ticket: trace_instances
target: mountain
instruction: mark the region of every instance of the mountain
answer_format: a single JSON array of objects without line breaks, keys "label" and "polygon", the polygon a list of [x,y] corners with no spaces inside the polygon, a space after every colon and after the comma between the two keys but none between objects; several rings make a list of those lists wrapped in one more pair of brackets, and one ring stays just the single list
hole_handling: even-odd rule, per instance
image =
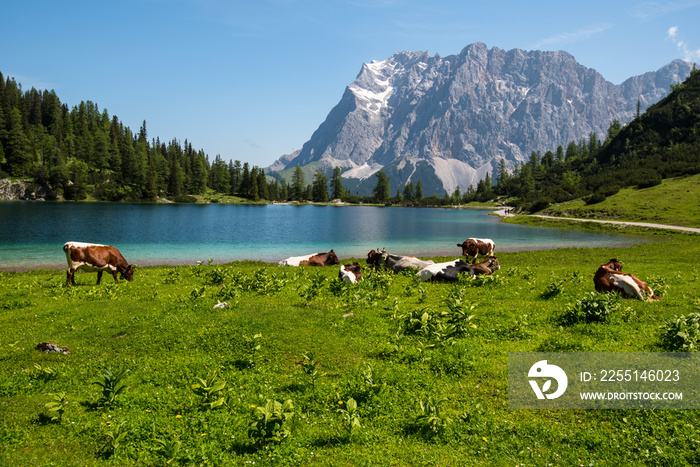
[{"label": "mountain", "polygon": [[384,60],[364,64],[358,76],[346,89],[340,101],[297,154],[280,159],[268,169],[272,174],[299,166],[311,166],[327,174],[335,167],[341,167],[344,186],[354,193],[368,195],[376,183],[375,173],[381,169],[389,176],[392,194],[409,182],[421,180],[425,194],[452,192],[458,187],[463,190],[495,171],[502,157],[509,169],[526,160],[532,151],[545,151],[588,137],[593,131],[603,140],[611,121],[629,122],[637,113],[639,102],[642,110],[666,96],[672,84],[683,81],[690,73],[691,65],[678,59],[656,71],[633,77],[618,85],[608,82],[595,70],[582,66],[568,52],[555,52],[489,49],[482,42],[466,46],[458,55],[432,57],[426,52],[400,52]]}]

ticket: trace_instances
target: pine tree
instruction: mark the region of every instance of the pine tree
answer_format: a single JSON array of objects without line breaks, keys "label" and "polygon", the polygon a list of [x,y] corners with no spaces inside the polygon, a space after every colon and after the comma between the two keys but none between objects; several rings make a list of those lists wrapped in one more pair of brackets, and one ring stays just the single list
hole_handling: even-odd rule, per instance
[{"label": "pine tree", "polygon": [[343,188],[342,181],[341,171],[340,167],[335,167],[332,176],[331,181],[331,185],[332,195],[333,199],[341,199],[345,193],[344,186]]},{"label": "pine tree", "polygon": [[257,182],[258,188],[258,195],[260,199],[266,200],[271,199],[268,190],[268,186],[264,169],[259,169],[258,172]]},{"label": "pine tree", "polygon": [[13,108],[10,115],[8,137],[4,148],[7,167],[7,171],[13,176],[17,177],[21,177],[29,174],[31,169],[32,157],[30,150],[30,144],[23,129],[21,112],[17,108]]},{"label": "pine tree", "polygon": [[328,180],[326,176],[319,171],[315,171],[314,178],[312,184],[312,198],[314,202],[328,202],[328,195],[327,186]]},{"label": "pine tree", "polygon": [[390,191],[390,186],[389,179],[385,172],[380,170],[375,174],[377,178],[377,183],[373,190],[373,197],[375,202],[380,203],[384,203],[388,202],[391,196]]},{"label": "pine tree", "polygon": [[418,181],[415,188],[415,201],[416,201],[420,202],[423,198],[423,191],[422,182],[423,181],[419,180]]},{"label": "pine tree", "polygon": [[306,186],[304,174],[300,166],[296,165],[292,178],[292,198],[299,201],[303,200],[306,196]]}]

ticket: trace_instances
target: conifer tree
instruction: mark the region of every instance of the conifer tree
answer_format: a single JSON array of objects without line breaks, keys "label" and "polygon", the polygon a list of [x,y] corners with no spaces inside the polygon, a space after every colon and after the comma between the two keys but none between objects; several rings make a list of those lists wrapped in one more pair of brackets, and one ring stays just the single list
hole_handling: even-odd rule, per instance
[{"label": "conifer tree", "polygon": [[381,170],[375,174],[377,178],[377,183],[373,190],[373,198],[375,202],[381,203],[385,203],[389,200],[391,196],[390,191],[390,187],[389,178],[386,173]]},{"label": "conifer tree", "polygon": [[340,199],[344,197],[345,191],[342,182],[341,170],[340,167],[335,167],[331,179],[331,187],[332,195],[333,199]]},{"label": "conifer tree", "polygon": [[315,202],[328,202],[328,193],[327,186],[328,180],[326,176],[319,171],[315,171],[314,178],[312,184],[312,200]]},{"label": "conifer tree", "polygon": [[306,195],[306,186],[305,179],[303,171],[300,166],[297,165],[294,170],[291,187],[292,187],[292,191],[291,195],[293,199],[298,200],[302,200]]}]

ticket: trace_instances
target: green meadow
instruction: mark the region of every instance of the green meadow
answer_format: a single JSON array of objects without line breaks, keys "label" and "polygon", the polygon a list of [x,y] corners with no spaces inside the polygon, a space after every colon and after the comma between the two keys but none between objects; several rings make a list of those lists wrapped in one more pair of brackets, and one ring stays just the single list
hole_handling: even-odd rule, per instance
[{"label": "green meadow", "polygon": [[537,214],[582,218],[607,219],[623,221],[657,223],[690,227],[700,227],[700,174],[681,177],[664,179],[661,184],[648,188],[624,187],[615,195],[607,197],[604,201],[589,205],[582,199],[556,204]]},{"label": "green meadow", "polygon": [[[246,262],[218,265],[145,267],[137,269],[134,281],[115,284],[108,275],[96,286],[96,274],[76,273],[77,287],[65,287],[65,270],[40,270],[0,273],[0,361],[0,464],[5,465],[531,465],[697,465],[700,461],[700,430],[695,410],[514,410],[508,408],[508,352],[643,352],[694,350],[698,339],[700,241],[696,235],[662,234],[652,242],[627,248],[583,248],[497,254],[503,268],[490,277],[449,283],[419,283],[411,275],[369,270],[361,258],[365,280],[352,286],[337,280],[338,268],[282,268],[268,263]],[[615,257],[623,261],[625,270],[647,282],[663,301],[645,302],[594,293],[592,278],[597,266]],[[43,341],[70,350],[64,355],[35,349]],[[678,325],[681,315],[685,332],[679,342]]]}]

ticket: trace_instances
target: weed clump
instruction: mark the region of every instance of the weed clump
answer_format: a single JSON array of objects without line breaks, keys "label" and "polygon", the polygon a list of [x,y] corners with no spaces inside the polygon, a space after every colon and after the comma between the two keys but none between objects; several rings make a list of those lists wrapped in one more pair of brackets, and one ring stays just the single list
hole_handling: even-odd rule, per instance
[{"label": "weed clump", "polygon": [[661,327],[661,345],[665,350],[675,352],[679,351],[686,352],[693,352],[698,351],[698,347],[700,343],[700,313],[697,312],[667,320]]}]

